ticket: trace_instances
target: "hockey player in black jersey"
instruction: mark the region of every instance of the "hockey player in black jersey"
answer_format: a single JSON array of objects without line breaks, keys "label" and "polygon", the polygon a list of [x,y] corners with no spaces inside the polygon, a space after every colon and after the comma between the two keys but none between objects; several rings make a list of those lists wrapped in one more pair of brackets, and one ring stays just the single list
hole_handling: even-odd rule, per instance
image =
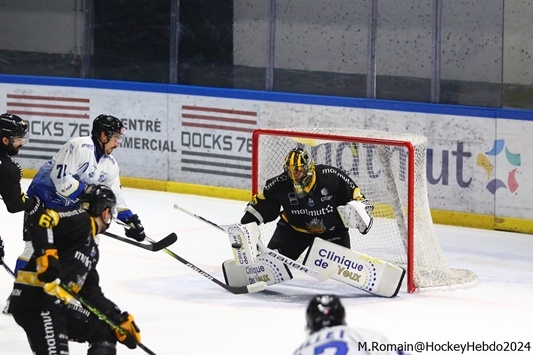
[{"label": "hockey player in black jersey", "polygon": [[[276,249],[282,254],[292,259],[297,259],[304,250],[311,245],[315,237],[320,238],[345,247],[350,248],[349,226],[357,227],[362,234],[366,234],[371,227],[372,223],[371,213],[374,206],[367,200],[356,183],[343,171],[335,167],[327,165],[315,165],[312,159],[305,150],[298,148],[290,151],[285,160],[284,173],[267,180],[262,192],[254,196],[245,209],[245,213],[241,220],[242,225],[252,222],[259,224],[274,221],[279,215],[280,219],[275,231],[268,245],[269,249]],[[336,207],[348,205],[356,204],[368,212],[368,219],[363,223],[356,219],[358,214],[348,217],[347,226]]]},{"label": "hockey player in black jersey", "polygon": [[[394,297],[397,293],[406,271],[397,266],[351,249],[349,229],[358,230],[360,234],[368,234],[373,224],[373,205],[364,195],[356,183],[343,171],[335,167],[327,165],[315,165],[312,159],[306,151],[299,147],[290,151],[285,159],[284,172],[266,181],[263,191],[253,197],[246,207],[240,224],[226,226],[234,257],[226,261],[222,265],[226,283],[232,286],[242,286],[264,281],[269,286],[289,280],[293,277],[287,266],[291,266],[321,281],[330,278],[373,294],[385,297]],[[279,220],[266,248],[262,245],[260,224],[266,223],[276,220],[279,216]],[[306,249],[302,265],[297,261]]]},{"label": "hockey player in black jersey", "polygon": [[12,157],[18,154],[19,151],[27,141],[28,133],[28,123],[16,115],[5,113],[0,115],[0,137],[1,141],[0,148],[0,194],[6,206],[7,210],[11,213],[19,212],[24,210],[31,211],[38,201],[36,198],[28,198],[21,188],[22,171],[20,166]]},{"label": "hockey player in black jersey", "polygon": [[[41,201],[36,197],[28,197],[23,191],[21,187],[22,170],[20,166],[12,157],[18,154],[19,151],[27,141],[28,133],[28,123],[18,116],[13,114],[4,113],[0,115],[0,176],[0,194],[7,209],[10,213],[14,213],[22,211],[30,212],[34,207],[38,207]],[[3,309],[3,313],[7,313],[7,306]]]},{"label": "hockey player in black jersey", "polygon": [[[19,270],[11,295],[10,310],[15,320],[25,331],[34,354],[68,354],[68,340],[89,343],[88,355],[116,355],[116,344],[117,340],[133,350],[140,341],[140,332],[134,321],[133,315],[120,311],[115,304],[104,296],[99,284],[99,276],[96,270],[99,254],[95,236],[107,230],[116,212],[116,197],[111,189],[103,185],[90,185],[80,197],[79,208],[69,211],[59,212],[43,207],[29,214],[27,222],[28,230],[35,251],[26,266]],[[73,302],[73,297],[58,285],[65,284],[126,331],[126,336],[116,332],[93,314]]]}]

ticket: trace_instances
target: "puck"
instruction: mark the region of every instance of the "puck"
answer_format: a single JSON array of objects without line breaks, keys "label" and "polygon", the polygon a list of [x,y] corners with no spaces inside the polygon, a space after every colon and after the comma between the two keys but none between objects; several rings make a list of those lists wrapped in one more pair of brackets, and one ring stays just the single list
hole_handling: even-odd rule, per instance
[{"label": "puck", "polygon": [[236,249],[240,249],[241,247],[242,246],[238,243],[234,243],[230,246],[232,246],[232,248]]}]

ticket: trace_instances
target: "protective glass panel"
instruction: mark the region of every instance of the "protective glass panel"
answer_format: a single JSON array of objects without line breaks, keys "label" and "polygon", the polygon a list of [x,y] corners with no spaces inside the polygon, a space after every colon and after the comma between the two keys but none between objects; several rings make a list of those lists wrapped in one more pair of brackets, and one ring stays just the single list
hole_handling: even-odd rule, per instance
[{"label": "protective glass panel", "polygon": [[533,33],[531,30],[531,20],[533,17],[533,3],[529,1],[505,1],[503,31],[504,35],[503,66],[503,93],[502,106],[505,107],[527,109],[533,109],[533,73]]},{"label": "protective glass panel", "polygon": [[232,88],[233,42],[233,1],[227,0],[195,0],[181,1],[173,0],[179,2],[179,25],[178,38],[179,42],[178,53],[178,83],[187,85],[224,87]]},{"label": "protective glass panel", "polygon": [[43,75],[61,77],[80,77],[80,65],[79,57],[82,43],[81,36],[83,31],[82,24],[82,13],[79,1],[55,1],[51,0],[35,1],[3,0],[1,4],[0,13],[0,73],[5,74],[30,75]]},{"label": "protective glass panel", "polygon": [[267,85],[265,81],[269,49],[269,27],[271,22],[269,18],[269,11],[270,1],[265,0],[263,1],[245,0],[247,1],[239,1],[234,4],[233,43],[233,66],[234,88],[244,89],[265,90]]},{"label": "protective glass panel", "polygon": [[295,0],[278,0],[276,4],[276,21],[274,57],[274,91],[358,97],[366,97],[366,80],[370,1],[339,0],[319,1]]},{"label": "protective glass panel", "polygon": [[328,0],[322,1],[288,0],[246,0],[235,2],[228,0],[116,0],[37,1],[1,0],[0,20],[0,73],[6,74],[105,79],[272,91],[465,105],[533,109],[533,73],[531,69],[533,46],[530,22],[533,14],[533,3],[526,1],[476,0],[414,0],[407,3],[393,0]]},{"label": "protective glass panel", "polygon": [[503,34],[502,30],[503,0],[488,0],[484,1],[468,0],[455,0],[453,1],[444,1],[442,9],[441,50],[441,70],[440,103],[496,107],[501,107],[502,59]]},{"label": "protective glass panel", "polygon": [[169,81],[170,26],[171,0],[142,0],[132,1],[124,0],[116,1],[94,0],[93,48],[90,63],[89,78],[102,79],[164,83]]},{"label": "protective glass panel", "polygon": [[425,0],[413,0],[408,2],[392,0],[380,0],[378,7],[376,42],[376,98],[408,101],[429,102],[431,95],[432,58],[432,2]]}]

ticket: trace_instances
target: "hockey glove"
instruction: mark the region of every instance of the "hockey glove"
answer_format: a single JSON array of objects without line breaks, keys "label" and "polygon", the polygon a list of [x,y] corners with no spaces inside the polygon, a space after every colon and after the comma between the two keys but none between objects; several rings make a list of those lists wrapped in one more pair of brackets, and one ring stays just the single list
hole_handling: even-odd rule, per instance
[{"label": "hockey glove", "polygon": [[2,239],[0,237],[0,264],[1,266],[3,264],[3,260],[5,255],[4,250],[4,244]]},{"label": "hockey glove", "polygon": [[350,228],[358,229],[361,234],[367,234],[372,226],[373,220],[371,213],[373,209],[373,206],[368,200],[356,201],[353,200],[348,202],[345,206],[338,206],[337,209],[342,220],[345,225]]},{"label": "hockey glove", "polygon": [[123,332],[115,330],[115,334],[119,342],[122,343],[131,349],[135,349],[138,343],[142,342],[141,341],[140,329],[139,329],[134,321],[134,317],[127,312],[122,312],[118,321],[119,325]]},{"label": "hockey glove", "polygon": [[26,197],[26,201],[28,201],[28,203],[25,210],[26,214],[30,216],[35,214],[39,211],[43,210],[45,208],[43,204],[40,199],[36,196],[31,196],[33,197]]},{"label": "hockey glove", "polygon": [[369,200],[365,199],[360,202],[365,206],[365,210],[370,218],[370,223],[366,226],[362,224],[359,225],[358,229],[361,234],[367,234],[370,230],[372,226],[373,222],[373,218],[372,213],[374,209],[374,205]]},{"label": "hockey glove", "polygon": [[130,228],[126,228],[125,232],[127,237],[134,239],[139,242],[144,240],[145,239],[145,235],[144,228],[141,223],[139,219],[137,214],[132,215],[132,216],[125,220],[125,223],[129,225]]},{"label": "hockey glove", "polygon": [[53,282],[49,282],[44,284],[43,287],[44,291],[48,294],[56,297],[67,305],[75,298],[69,293],[60,286],[60,280],[56,278]]},{"label": "hockey glove", "polygon": [[43,282],[49,283],[57,279],[59,275],[60,266],[57,249],[50,248],[43,251],[41,255],[36,259],[36,267],[38,279]]},{"label": "hockey glove", "polygon": [[374,209],[373,203],[366,199],[365,199],[360,202],[365,206],[365,209],[368,214],[368,215],[372,217],[372,213]]}]

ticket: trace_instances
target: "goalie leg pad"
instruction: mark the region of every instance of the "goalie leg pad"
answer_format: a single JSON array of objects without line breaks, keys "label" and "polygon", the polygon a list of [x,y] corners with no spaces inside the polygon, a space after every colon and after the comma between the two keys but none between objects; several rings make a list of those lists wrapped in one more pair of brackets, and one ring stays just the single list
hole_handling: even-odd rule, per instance
[{"label": "goalie leg pad", "polygon": [[222,268],[224,276],[225,282],[228,285],[232,287],[239,287],[246,286],[251,284],[249,280],[245,271],[245,267],[241,265],[237,265],[234,259],[230,259],[222,262]]},{"label": "goalie leg pad", "polygon": [[228,235],[235,262],[239,265],[250,265],[255,264],[258,253],[256,245],[260,240],[260,233],[258,225],[254,222],[246,224],[237,224],[221,226],[224,229]]},{"label": "goalie leg pad", "polygon": [[315,238],[313,243],[309,250],[304,263],[306,265],[312,265],[327,272],[331,272],[331,278],[338,281],[379,296],[388,297],[393,297],[397,295],[405,274],[405,270],[395,265],[332,243],[319,238]]},{"label": "goalie leg pad", "polygon": [[267,254],[259,254],[255,264],[251,265],[239,265],[232,259],[225,261],[222,266],[226,284],[233,287],[238,287],[250,285],[263,280],[269,286],[292,279],[292,275],[288,268],[285,264],[273,257]]}]

